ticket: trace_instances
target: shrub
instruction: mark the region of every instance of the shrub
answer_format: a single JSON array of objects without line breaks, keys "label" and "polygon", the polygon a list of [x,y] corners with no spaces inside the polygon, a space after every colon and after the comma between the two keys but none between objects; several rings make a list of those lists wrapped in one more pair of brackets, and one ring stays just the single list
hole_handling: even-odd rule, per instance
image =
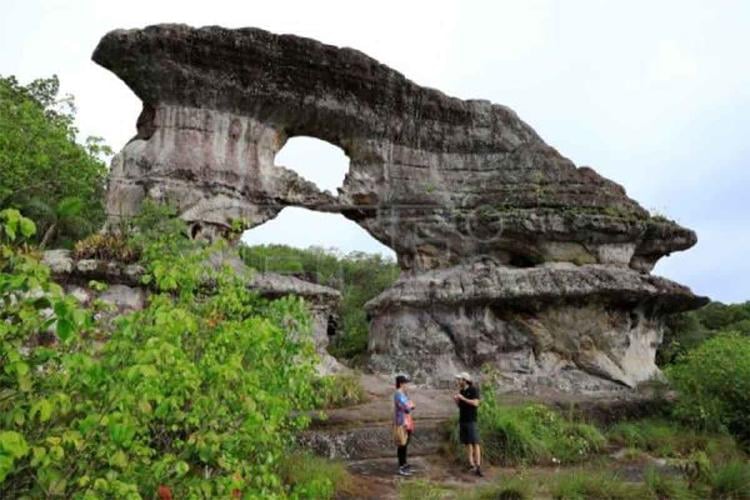
[{"label": "shrub", "polygon": [[366,393],[361,383],[359,375],[354,374],[337,374],[318,378],[315,382],[315,391],[319,399],[319,406],[325,409],[338,408],[357,405],[366,401],[367,397]]},{"label": "shrub", "polygon": [[131,240],[121,233],[95,233],[82,240],[78,241],[74,246],[73,256],[77,259],[90,259],[113,260],[125,263],[132,263],[137,261],[140,257],[140,250]]},{"label": "shrub", "polygon": [[733,434],[744,440],[750,439],[750,414],[747,410],[750,406],[750,338],[732,333],[725,333],[717,336],[707,341],[698,348],[690,352],[677,363],[669,368],[666,373],[679,394],[674,410],[675,416],[688,424],[703,429],[717,431],[729,430]]},{"label": "shrub", "polygon": [[552,498],[563,500],[626,500],[633,499],[642,500],[644,496],[643,488],[638,485],[622,481],[617,475],[608,472],[590,471],[575,471],[562,474],[552,488]]},{"label": "shrub", "polygon": [[[0,212],[0,301],[6,305],[0,310],[0,397],[0,497],[152,498],[159,489],[177,498],[242,496],[267,497],[285,493],[279,474],[281,462],[296,432],[308,422],[306,409],[311,409],[315,400],[312,383],[316,361],[305,304],[294,298],[266,302],[247,290],[244,280],[228,270],[213,270],[203,265],[207,254],[216,249],[183,239],[179,221],[176,233],[163,233],[144,245],[145,266],[155,290],[146,309],[118,318],[105,345],[93,341],[98,327],[91,314],[49,280],[49,270],[13,241],[18,235],[33,236],[33,224],[12,210]],[[54,331],[55,341],[51,346],[37,339],[39,332]],[[201,286],[207,279],[211,289]]]},{"label": "shrub", "polygon": [[350,475],[342,463],[332,461],[306,453],[297,452],[292,454],[283,461],[281,467],[281,478],[288,487],[290,495],[297,498],[331,499],[338,491],[347,492],[350,482]]},{"label": "shrub", "polygon": [[[529,404],[521,406],[503,406],[497,402],[494,390],[489,387],[483,391],[478,423],[480,434],[483,444],[483,453],[486,460],[494,464],[509,465],[539,463],[571,463],[583,460],[600,450],[605,445],[605,438],[596,428],[590,425],[567,420],[555,411],[541,404]],[[455,448],[459,447],[457,424],[452,431],[451,440]]]}]

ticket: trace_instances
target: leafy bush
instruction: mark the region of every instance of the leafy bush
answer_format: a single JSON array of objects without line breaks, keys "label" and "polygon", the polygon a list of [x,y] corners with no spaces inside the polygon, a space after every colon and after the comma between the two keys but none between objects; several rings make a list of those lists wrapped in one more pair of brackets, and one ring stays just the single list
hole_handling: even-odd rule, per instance
[{"label": "leafy bush", "polygon": [[83,145],[76,142],[77,131],[74,126],[75,108],[72,96],[59,97],[59,79],[53,78],[36,80],[25,86],[20,85],[14,77],[0,77],[0,207],[13,207],[36,220],[39,230],[32,239],[42,245],[71,246],[72,242],[98,229],[104,221],[103,195],[105,186],[106,167],[102,158],[112,152],[97,138],[90,136]]},{"label": "leafy bush", "polygon": [[[49,270],[13,239],[33,237],[34,225],[14,211],[1,212],[0,283],[0,363],[4,368],[0,374],[0,497],[152,498],[158,490],[170,492],[175,498],[284,495],[285,488],[278,473],[295,432],[308,422],[305,410],[313,407],[314,347],[309,334],[309,319],[302,301],[291,298],[268,302],[247,291],[244,281],[227,270],[215,270],[203,265],[212,248],[185,239],[179,221],[154,227],[173,227],[176,232],[162,232],[143,246],[148,278],[156,291],[144,310],[119,318],[103,346],[94,341],[98,328],[90,313],[49,280]],[[53,332],[52,341],[45,340],[48,329]]]},{"label": "leafy bush", "polygon": [[665,372],[680,395],[673,410],[676,416],[690,425],[703,429],[715,431],[727,430],[743,440],[750,439],[750,414],[747,410],[750,406],[750,338],[733,333],[717,335],[689,353]]},{"label": "leafy bush", "polygon": [[338,492],[347,492],[350,482],[350,476],[343,463],[330,461],[307,453],[294,453],[283,460],[281,467],[281,477],[283,481],[289,488],[289,493],[297,498],[331,499]]},{"label": "leafy bush", "polygon": [[319,406],[326,409],[352,406],[363,403],[367,400],[367,395],[361,383],[359,376],[352,374],[337,374],[318,378],[315,382],[315,391],[319,399]]},{"label": "leafy bush", "polygon": [[290,274],[338,289],[342,294],[340,333],[334,336],[329,347],[330,353],[340,359],[349,360],[356,365],[363,357],[367,349],[368,333],[368,321],[364,307],[365,303],[376,296],[392,284],[398,276],[399,268],[394,262],[377,254],[370,254],[355,252],[342,256],[333,251],[320,248],[298,249],[283,245],[242,246],[240,253],[245,263],[254,269]]},{"label": "leafy bush", "polygon": [[[520,406],[503,406],[497,401],[494,390],[488,387],[482,394],[482,402],[480,408],[478,422],[484,458],[490,463],[504,465],[551,463],[571,463],[583,460],[602,449],[605,443],[605,437],[592,425],[567,420],[555,411],[541,404],[528,404]],[[457,425],[454,425],[451,437],[451,441],[457,454],[461,455]]]},{"label": "leafy bush", "polygon": [[552,498],[563,500],[626,500],[633,499],[642,500],[644,496],[643,488],[638,485],[622,481],[616,474],[596,471],[575,471],[562,474],[552,488]]}]

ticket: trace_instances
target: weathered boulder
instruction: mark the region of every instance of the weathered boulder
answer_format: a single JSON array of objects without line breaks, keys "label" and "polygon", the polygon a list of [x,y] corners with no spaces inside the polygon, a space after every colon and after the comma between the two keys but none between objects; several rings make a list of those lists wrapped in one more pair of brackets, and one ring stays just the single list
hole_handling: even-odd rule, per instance
[{"label": "weathered boulder", "polygon": [[490,264],[476,264],[426,272],[416,276],[403,276],[390,288],[367,304],[373,319],[370,339],[371,365],[381,371],[403,369],[438,386],[450,383],[452,374],[486,365],[494,366],[505,377],[507,390],[533,391],[534,387],[552,385],[557,388],[575,392],[614,389],[619,385],[630,387],[660,376],[654,361],[655,351],[662,339],[662,315],[699,307],[705,300],[695,296],[687,288],[665,279],[639,273],[627,268],[595,264],[579,266],[567,263],[554,263],[522,269]]},{"label": "weathered boulder", "polygon": [[[704,303],[681,286],[647,275],[660,257],[696,244],[696,233],[662,217],[652,217],[619,186],[588,167],[578,167],[547,144],[509,108],[481,100],[461,100],[418,85],[362,53],[290,35],[277,35],[258,29],[193,28],[182,25],[162,25],[110,32],[101,40],[92,58],[119,76],[144,102],[135,136],[112,161],[107,204],[110,221],[136,213],[146,198],[174,202],[195,236],[226,231],[239,218],[254,226],[273,218],[287,205],[343,214],[395,251],[403,271],[401,281],[370,304],[372,368],[385,371],[408,369],[427,381],[441,382],[456,368],[476,369],[483,363],[495,364],[519,385],[551,383],[573,391],[585,386],[631,386],[658,373],[652,358],[661,338],[662,315]],[[341,147],[350,158],[350,170],[337,194],[326,193],[288,169],[274,164],[274,157],[290,136],[309,135]]]}]

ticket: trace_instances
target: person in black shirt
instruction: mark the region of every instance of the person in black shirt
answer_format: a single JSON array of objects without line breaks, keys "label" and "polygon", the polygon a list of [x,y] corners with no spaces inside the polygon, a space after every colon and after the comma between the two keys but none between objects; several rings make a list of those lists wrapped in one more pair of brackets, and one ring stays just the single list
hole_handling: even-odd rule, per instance
[{"label": "person in black shirt", "polygon": [[455,375],[458,384],[459,392],[454,395],[454,399],[459,409],[459,433],[461,443],[465,445],[471,470],[478,476],[483,476],[481,469],[481,453],[477,423],[477,416],[480,399],[479,389],[473,384],[471,376],[465,372]]}]

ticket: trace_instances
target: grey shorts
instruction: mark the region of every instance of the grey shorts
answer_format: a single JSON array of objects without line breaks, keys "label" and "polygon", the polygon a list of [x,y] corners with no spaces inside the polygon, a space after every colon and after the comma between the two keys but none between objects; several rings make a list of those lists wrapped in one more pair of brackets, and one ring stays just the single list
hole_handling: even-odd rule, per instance
[{"label": "grey shorts", "polygon": [[472,422],[459,422],[459,438],[461,443],[466,445],[471,444],[479,444],[479,434],[476,421]]}]

